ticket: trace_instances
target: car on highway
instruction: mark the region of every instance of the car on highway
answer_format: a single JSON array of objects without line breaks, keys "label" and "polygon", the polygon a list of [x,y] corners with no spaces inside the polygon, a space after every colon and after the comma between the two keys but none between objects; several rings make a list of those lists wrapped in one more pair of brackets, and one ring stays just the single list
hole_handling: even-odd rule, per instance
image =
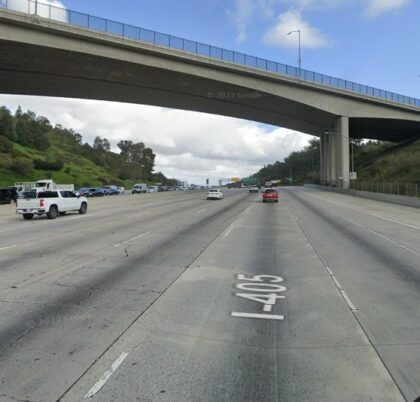
[{"label": "car on highway", "polygon": [[145,193],[147,192],[147,188],[148,188],[147,184],[143,183],[137,183],[139,184],[134,184],[134,186],[132,188],[132,194],[136,194]]},{"label": "car on highway", "polygon": [[113,185],[106,185],[103,187],[107,194],[105,195],[119,195],[120,193],[117,186]]},{"label": "car on highway", "polygon": [[17,198],[18,198],[18,194],[16,190],[12,188],[1,188],[0,191],[0,204],[11,204],[12,202],[16,202]]},{"label": "car on highway", "polygon": [[223,192],[219,189],[210,189],[207,193],[207,200],[211,200],[213,199],[220,200],[224,198]]},{"label": "car on highway", "polygon": [[262,197],[262,201],[265,202],[274,202],[278,203],[278,198],[279,198],[277,190],[273,188],[266,188],[263,192]]},{"label": "car on highway", "polygon": [[80,187],[82,188],[77,189],[77,191],[81,196],[85,196],[86,197],[90,195],[89,192],[89,188],[85,187]]},{"label": "car on highway", "polygon": [[89,188],[89,196],[92,197],[101,197],[106,195],[106,193],[104,189],[99,187],[95,188]]},{"label": "car on highway", "polygon": [[259,188],[256,186],[250,186],[249,189],[249,193],[259,193]]},{"label": "car on highway", "polygon": [[147,193],[151,193],[158,192],[159,191],[159,187],[157,186],[148,186],[146,191]]},{"label": "car on highway", "polygon": [[64,215],[70,211],[76,211],[80,214],[86,214],[88,205],[87,198],[79,195],[75,191],[69,190],[48,190],[39,192],[35,191],[27,193],[25,199],[18,199],[16,209],[16,213],[21,214],[25,220],[31,220],[36,215],[40,216],[46,214],[49,219],[54,219],[59,215]]}]

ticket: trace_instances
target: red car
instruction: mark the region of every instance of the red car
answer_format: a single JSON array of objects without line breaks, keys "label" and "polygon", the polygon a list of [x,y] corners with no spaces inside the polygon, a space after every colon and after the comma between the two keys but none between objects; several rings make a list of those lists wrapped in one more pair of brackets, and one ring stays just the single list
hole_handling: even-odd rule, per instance
[{"label": "red car", "polygon": [[266,188],[268,189],[265,189],[262,195],[263,202],[274,202],[278,203],[278,193],[275,189],[271,188]]}]

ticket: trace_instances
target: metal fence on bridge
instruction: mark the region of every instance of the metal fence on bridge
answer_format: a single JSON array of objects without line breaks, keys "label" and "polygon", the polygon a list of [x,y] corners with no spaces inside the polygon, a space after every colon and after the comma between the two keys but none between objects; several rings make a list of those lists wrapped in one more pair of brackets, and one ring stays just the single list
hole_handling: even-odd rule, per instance
[{"label": "metal fence on bridge", "polygon": [[261,58],[237,52],[158,32],[82,13],[51,5],[44,2],[32,0],[0,0],[0,9],[2,8],[65,23],[74,26],[110,34],[155,45],[161,46],[206,57],[212,59],[219,60],[266,71],[302,80],[359,94],[383,99],[397,103],[420,107],[420,99],[414,98],[341,79],[295,67]]}]

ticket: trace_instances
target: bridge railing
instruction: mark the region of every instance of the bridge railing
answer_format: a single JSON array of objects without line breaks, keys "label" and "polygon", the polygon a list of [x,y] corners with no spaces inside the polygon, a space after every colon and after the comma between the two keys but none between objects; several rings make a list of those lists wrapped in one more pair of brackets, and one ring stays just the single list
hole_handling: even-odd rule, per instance
[{"label": "bridge railing", "polygon": [[217,60],[220,60],[265,71],[314,83],[355,93],[383,99],[397,103],[420,107],[420,99],[407,96],[342,79],[287,65],[273,61],[225,49],[178,37],[102,18],[56,6],[33,0],[0,0],[0,9],[3,8],[19,12],[65,23],[73,26],[85,28],[126,38],[194,54]]}]

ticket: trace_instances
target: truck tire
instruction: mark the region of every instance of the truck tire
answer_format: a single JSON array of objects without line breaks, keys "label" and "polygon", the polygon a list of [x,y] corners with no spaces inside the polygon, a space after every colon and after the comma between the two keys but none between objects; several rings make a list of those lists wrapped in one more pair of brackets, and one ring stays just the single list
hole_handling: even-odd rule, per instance
[{"label": "truck tire", "polygon": [[49,219],[55,219],[57,216],[59,212],[57,206],[53,205],[52,205],[47,213],[48,220]]},{"label": "truck tire", "polygon": [[31,220],[33,218],[34,214],[29,213],[25,213],[24,215],[23,213],[23,218],[26,220]]},{"label": "truck tire", "polygon": [[80,207],[79,212],[78,210],[79,214],[86,214],[87,210],[87,203],[85,202],[83,202]]}]

